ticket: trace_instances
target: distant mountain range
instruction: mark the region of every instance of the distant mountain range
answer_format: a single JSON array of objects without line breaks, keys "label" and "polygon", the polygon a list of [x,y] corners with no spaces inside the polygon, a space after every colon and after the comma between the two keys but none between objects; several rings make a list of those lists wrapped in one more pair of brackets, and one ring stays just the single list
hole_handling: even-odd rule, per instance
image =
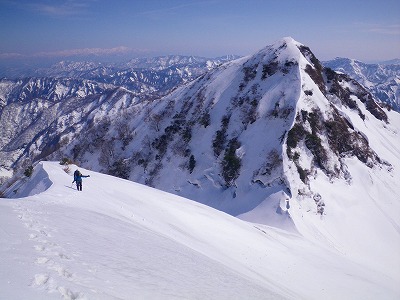
[{"label": "distant mountain range", "polygon": [[336,71],[344,73],[356,80],[369,90],[380,102],[388,105],[395,110],[400,111],[400,60],[398,59],[385,62],[378,64],[367,64],[356,60],[345,58],[336,58],[336,59],[322,63],[327,67],[331,68]]},{"label": "distant mountain range", "polygon": [[14,69],[7,69],[3,72],[3,76],[9,80],[13,80],[23,78],[33,78],[37,79],[46,78],[85,80],[95,81],[99,83],[105,83],[128,89],[141,95],[153,93],[164,94],[173,88],[181,84],[192,80],[207,71],[225,62],[238,58],[238,56],[228,56],[216,58],[204,58],[202,57],[173,55],[150,58],[136,58],[124,63],[77,62],[71,61],[61,61],[49,67],[31,70],[22,68],[18,70]]},{"label": "distant mountain range", "polygon": [[[231,55],[215,58],[208,58],[193,56],[170,55],[150,58],[135,58],[123,63],[110,63],[87,61],[61,61],[48,67],[42,67],[30,68],[22,66],[16,67],[4,67],[0,73],[3,78],[0,83],[23,78],[45,79],[48,83],[52,79],[63,79],[86,80],[109,84],[118,87],[123,87],[141,96],[145,95],[162,96],[175,87],[190,81],[204,73],[226,62],[239,58],[239,56]],[[369,90],[380,103],[400,112],[400,93],[398,89],[400,82],[400,58],[375,64],[368,64],[353,59],[343,58],[337,58],[333,60],[322,62],[323,65],[336,71],[344,73],[356,80]],[[3,94],[2,103],[6,100]]]}]

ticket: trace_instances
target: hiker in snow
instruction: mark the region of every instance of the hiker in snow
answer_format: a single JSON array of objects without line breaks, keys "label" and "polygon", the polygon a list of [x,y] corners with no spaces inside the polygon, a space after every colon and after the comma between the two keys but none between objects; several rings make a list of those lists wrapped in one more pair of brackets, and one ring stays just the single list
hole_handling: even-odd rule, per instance
[{"label": "hiker in snow", "polygon": [[74,181],[72,183],[76,182],[77,189],[78,191],[82,191],[82,178],[86,178],[91,176],[89,175],[82,175],[80,171],[78,170],[77,169],[74,173]]}]

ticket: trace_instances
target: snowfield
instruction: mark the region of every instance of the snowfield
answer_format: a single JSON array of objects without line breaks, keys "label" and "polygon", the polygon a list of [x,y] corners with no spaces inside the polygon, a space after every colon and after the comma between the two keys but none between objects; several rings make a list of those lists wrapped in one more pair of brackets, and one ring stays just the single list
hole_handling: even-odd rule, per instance
[{"label": "snowfield", "polygon": [[[83,181],[83,192],[79,192],[71,185],[72,179],[57,162],[43,162],[36,166],[31,179],[17,183],[5,192],[19,198],[0,200],[0,299],[364,299],[400,299],[399,228],[394,219],[390,229],[385,222],[373,233],[371,227],[380,225],[370,216],[370,225],[356,222],[361,219],[356,214],[358,202],[348,202],[345,210],[334,209],[325,231],[309,231],[307,236],[298,232],[308,232],[303,228],[297,228],[292,224],[306,224],[294,220],[286,230],[244,221],[196,202],[138,184],[80,168],[83,175],[91,175]],[[350,242],[344,243],[328,237],[333,222],[345,242],[350,240],[354,232],[359,233],[359,228],[365,226],[365,234],[354,241],[377,250],[374,261],[359,259],[351,252]],[[391,248],[381,252],[394,257],[381,257],[378,249]],[[300,208],[293,204],[283,215]],[[378,246],[375,239],[377,233],[381,234]],[[248,214],[247,219],[256,218]]]}]

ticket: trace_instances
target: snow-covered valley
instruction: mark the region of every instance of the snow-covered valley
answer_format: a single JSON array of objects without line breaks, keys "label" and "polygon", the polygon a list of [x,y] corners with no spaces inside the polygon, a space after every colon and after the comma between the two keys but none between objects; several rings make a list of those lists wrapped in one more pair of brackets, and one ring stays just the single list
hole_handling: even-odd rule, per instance
[{"label": "snow-covered valley", "polygon": [[[92,176],[84,181],[83,192],[78,192],[71,184],[72,176],[66,173],[58,162],[43,162],[36,166],[31,178],[18,182],[8,192],[19,198],[0,200],[0,221],[0,299],[7,299],[379,299],[397,299],[400,294],[398,249],[400,249],[398,225],[371,218],[368,223],[379,227],[381,234],[379,240],[363,220],[355,211],[368,212],[358,203],[348,203],[355,208],[338,211],[332,216],[341,231],[340,222],[349,226],[341,234],[343,240],[352,238],[365,244],[365,253],[370,253],[371,247],[382,251],[373,261],[360,259],[340,240],[332,240],[325,222],[320,220],[321,232],[309,231],[308,237],[300,234],[301,228],[295,228],[291,232],[276,228],[243,221],[198,203],[135,183],[83,169],[82,173]],[[358,227],[365,228],[365,233],[359,237]],[[300,208],[292,205],[288,213]],[[379,206],[370,208],[379,211]]]}]

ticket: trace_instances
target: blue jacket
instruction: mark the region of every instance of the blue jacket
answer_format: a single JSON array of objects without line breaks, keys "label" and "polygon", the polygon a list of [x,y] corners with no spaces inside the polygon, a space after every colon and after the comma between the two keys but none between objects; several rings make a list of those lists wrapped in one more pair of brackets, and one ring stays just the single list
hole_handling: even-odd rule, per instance
[{"label": "blue jacket", "polygon": [[72,182],[82,182],[82,178],[86,178],[91,176],[89,175],[83,175],[79,172],[76,172],[75,170],[74,175],[74,181]]}]

